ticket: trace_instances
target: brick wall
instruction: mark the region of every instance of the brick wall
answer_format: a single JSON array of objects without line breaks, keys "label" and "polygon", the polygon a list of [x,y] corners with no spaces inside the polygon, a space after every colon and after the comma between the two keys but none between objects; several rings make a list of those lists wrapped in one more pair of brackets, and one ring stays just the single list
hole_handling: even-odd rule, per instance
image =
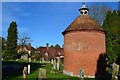
[{"label": "brick wall", "polygon": [[64,40],[64,70],[68,72],[73,72],[74,75],[78,75],[78,73],[80,69],[80,68],[84,68],[83,69],[86,75],[90,76],[94,76],[96,71],[97,65],[97,61],[99,57],[100,54],[102,54],[106,51],[105,44],[105,34],[98,32],[92,31],[94,32],[80,31],[78,32],[74,32],[66,34],[65,33]]}]

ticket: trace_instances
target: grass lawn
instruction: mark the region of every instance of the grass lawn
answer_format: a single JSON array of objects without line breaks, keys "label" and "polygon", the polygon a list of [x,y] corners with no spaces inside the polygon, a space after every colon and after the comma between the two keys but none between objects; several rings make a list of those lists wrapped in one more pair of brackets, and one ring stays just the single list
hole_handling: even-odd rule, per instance
[{"label": "grass lawn", "polygon": [[[30,62],[26,62],[12,61],[2,61],[2,77],[3,79],[7,79],[7,80],[11,78],[13,78],[15,80],[15,78],[18,78],[20,76],[22,76],[22,72],[25,65],[27,67],[28,64],[32,65],[31,66],[31,73],[33,73],[39,68],[43,68],[44,66],[44,64],[41,64],[33,62],[29,63]],[[22,78],[23,77],[21,77],[21,78]]]},{"label": "grass lawn", "polygon": [[[44,64],[32,62],[31,63],[27,62],[12,61],[2,61],[2,67],[3,65],[2,72],[3,74],[2,75],[3,79],[1,80],[21,80],[22,76],[22,71],[25,65],[26,67],[29,63],[31,66],[31,74],[30,74],[26,76],[28,78],[25,80],[36,80],[37,77],[39,73],[39,68],[43,68],[46,69],[46,77],[50,79],[55,78],[70,78],[79,79],[77,77],[73,77],[62,74],[63,66],[62,68],[61,66],[59,71],[57,70],[54,71],[57,73],[52,74],[50,73],[52,66],[50,63]],[[19,69],[14,69],[16,68],[12,65],[17,65]]]},{"label": "grass lawn", "polygon": [[[60,65],[60,70],[59,71],[57,70],[53,70],[55,71],[54,75],[53,73],[50,73],[50,72],[52,68],[52,64],[49,63],[45,64],[33,62],[28,63],[30,62],[13,61],[2,61],[2,80],[22,80],[22,72],[25,65],[26,67],[29,63],[31,66],[31,74],[27,75],[29,74],[26,75],[26,80],[36,80],[37,77],[39,73],[39,68],[43,68],[46,69],[46,76],[47,80],[57,80],[55,79],[60,80],[79,80],[79,78],[77,77],[64,75],[62,72],[63,71],[63,67],[61,66]],[[97,80],[95,79],[91,79],[93,78],[89,79],[88,78],[83,80]],[[16,65],[19,67],[17,68],[14,66],[12,65]],[[106,79],[104,80],[108,80],[110,79]]]}]

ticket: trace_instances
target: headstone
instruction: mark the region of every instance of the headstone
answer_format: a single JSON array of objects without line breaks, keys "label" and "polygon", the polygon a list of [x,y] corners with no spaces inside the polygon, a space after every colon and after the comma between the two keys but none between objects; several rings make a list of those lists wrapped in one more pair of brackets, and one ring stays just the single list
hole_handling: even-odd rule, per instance
[{"label": "headstone", "polygon": [[49,72],[52,74],[55,74],[55,71],[53,69]]},{"label": "headstone", "polygon": [[27,79],[26,78],[27,71],[27,67],[24,67],[23,72],[23,80]]},{"label": "headstone", "polygon": [[49,63],[50,63],[50,61],[46,62]]},{"label": "headstone", "polygon": [[79,74],[79,76],[80,80],[84,80],[84,73],[83,68],[80,68],[80,70],[78,74]]},{"label": "headstone", "polygon": [[57,64],[56,64],[57,66],[57,70],[61,69],[60,68],[60,59],[61,58],[57,57]]},{"label": "headstone", "polygon": [[46,78],[46,69],[39,68],[39,73],[38,78]]},{"label": "headstone", "polygon": [[36,60],[37,59],[32,60],[35,62]]},{"label": "headstone", "polygon": [[119,72],[118,74],[119,71],[119,65],[118,65],[115,63],[113,63],[112,66],[112,80],[118,80],[117,74],[118,76]]},{"label": "headstone", "polygon": [[28,64],[28,74],[30,74],[30,64]]},{"label": "headstone", "polygon": [[18,59],[15,60],[18,61]]},{"label": "headstone", "polygon": [[119,75],[119,65],[116,65],[116,75]]},{"label": "headstone", "polygon": [[40,62],[45,63],[45,61],[43,57],[42,56],[42,61]]},{"label": "headstone", "polygon": [[51,59],[51,64],[53,64],[53,59]]},{"label": "headstone", "polygon": [[41,63],[41,61],[38,62]]},{"label": "headstone", "polygon": [[54,59],[53,64],[53,69],[56,69],[56,59]]},{"label": "headstone", "polygon": [[29,58],[29,62],[31,62],[31,58]]},{"label": "headstone", "polygon": [[22,56],[21,54],[21,59],[26,60],[28,59],[28,54],[23,54]]}]

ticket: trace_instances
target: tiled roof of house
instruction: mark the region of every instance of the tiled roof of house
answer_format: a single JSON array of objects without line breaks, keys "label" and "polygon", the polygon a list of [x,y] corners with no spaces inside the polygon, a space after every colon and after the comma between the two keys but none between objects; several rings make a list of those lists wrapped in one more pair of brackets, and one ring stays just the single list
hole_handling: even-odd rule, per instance
[{"label": "tiled roof of house", "polygon": [[[57,56],[63,56],[64,55],[63,52],[63,48],[55,48],[49,47],[48,51],[46,47],[40,47],[36,50],[41,51],[39,52],[43,54],[47,53],[48,53],[48,57],[51,58],[53,58]],[[43,55],[43,56],[44,56],[45,55]]]},{"label": "tiled roof of house", "polygon": [[35,48],[31,46],[25,46],[27,50],[35,50]]},{"label": "tiled roof of house", "polygon": [[17,50],[22,49],[22,51],[25,47],[27,50],[33,51],[31,50],[36,50],[33,46],[32,47],[30,43],[27,45],[23,46],[21,45],[17,46]]}]

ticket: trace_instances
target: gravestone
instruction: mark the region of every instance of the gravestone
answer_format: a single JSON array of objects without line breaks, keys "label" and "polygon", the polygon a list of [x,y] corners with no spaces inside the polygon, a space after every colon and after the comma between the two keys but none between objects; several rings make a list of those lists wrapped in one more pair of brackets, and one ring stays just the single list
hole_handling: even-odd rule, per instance
[{"label": "gravestone", "polygon": [[28,64],[28,74],[30,74],[30,64]]},{"label": "gravestone", "polygon": [[[30,63],[31,61],[31,51],[28,51],[28,59]],[[30,64],[28,64],[28,74],[30,74]]]},{"label": "gravestone", "polygon": [[118,65],[115,63],[113,63],[112,66],[112,80],[118,80],[117,74],[118,76],[119,72],[118,74],[119,71],[119,65]]},{"label": "gravestone", "polygon": [[53,69],[49,72],[52,74],[55,74],[55,71]]},{"label": "gravestone", "polygon": [[51,64],[53,64],[53,59],[51,59]]},{"label": "gravestone", "polygon": [[23,80],[27,79],[26,78],[27,71],[27,67],[24,67],[23,72]]},{"label": "gravestone", "polygon": [[57,64],[56,64],[57,66],[57,70],[61,69],[60,68],[60,59],[61,58],[57,57]]},{"label": "gravestone", "polygon": [[15,60],[18,61],[18,59]]},{"label": "gravestone", "polygon": [[41,63],[41,61],[38,62]]},{"label": "gravestone", "polygon": [[31,62],[31,58],[29,58],[29,62]]},{"label": "gravestone", "polygon": [[36,60],[37,59],[32,60],[35,62]]},{"label": "gravestone", "polygon": [[41,63],[45,63],[45,59],[42,57]]},{"label": "gravestone", "polygon": [[54,59],[53,64],[53,69],[56,69],[56,59]]},{"label": "gravestone", "polygon": [[23,54],[22,56],[21,54],[21,59],[26,60],[28,59],[28,54]]},{"label": "gravestone", "polygon": [[39,72],[38,79],[42,78],[46,78],[46,70],[47,69],[39,68]]},{"label": "gravestone", "polygon": [[79,74],[79,76],[80,80],[84,80],[84,73],[83,68],[80,68],[80,70],[78,74]]}]

